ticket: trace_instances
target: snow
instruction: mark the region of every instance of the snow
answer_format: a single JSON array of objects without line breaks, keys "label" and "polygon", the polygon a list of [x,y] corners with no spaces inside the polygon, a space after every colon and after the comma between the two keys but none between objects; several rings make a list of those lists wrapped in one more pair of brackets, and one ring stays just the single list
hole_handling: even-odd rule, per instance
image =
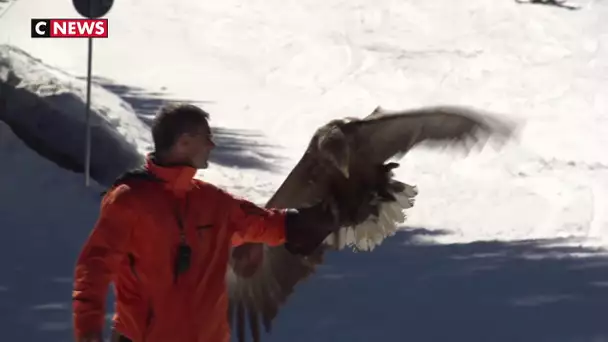
[{"label": "snow", "polygon": [[[0,46],[0,62],[2,75],[0,79],[10,85],[0,92],[0,101],[7,109],[0,115],[0,119],[6,122],[17,132],[27,132],[28,136],[35,137],[37,147],[42,145],[52,160],[58,154],[62,160],[69,160],[68,164],[72,164],[74,169],[84,170],[86,82],[77,79],[58,70],[52,68],[21,50],[7,46]],[[151,149],[151,137],[144,124],[138,118],[128,104],[112,93],[99,86],[94,86],[91,94],[96,100],[91,109],[91,174],[98,180],[108,185],[126,169],[133,167],[141,162],[141,156]],[[35,140],[28,137],[28,141]]]},{"label": "snow", "polygon": [[2,235],[0,239],[0,313],[2,317],[3,341],[33,341],[38,340],[67,341],[71,327],[71,303],[69,295],[75,257],[95,220],[102,188],[95,184],[90,188],[85,188],[83,175],[70,172],[41,157],[26,146],[4,122],[0,121],[0,154],[2,158],[0,165],[0,211]]},{"label": "snow", "polygon": [[[408,212],[409,229],[389,240],[371,253],[331,255],[314,279],[301,285],[280,314],[274,331],[265,341],[368,341],[372,339],[426,341],[518,341],[583,342],[608,341],[608,332],[604,320],[607,294],[603,248],[608,240],[608,157],[607,90],[608,80],[608,5],[601,1],[581,0],[581,10],[571,11],[555,7],[504,2],[431,0],[426,2],[384,0],[214,1],[175,0],[171,2],[133,0],[116,3],[109,14],[110,38],[95,40],[93,65],[97,87],[92,100],[120,121],[111,127],[144,152],[149,115],[163,102],[177,100],[195,101],[210,112],[220,145],[210,168],[198,176],[259,203],[264,203],[298,160],[315,128],[333,117],[366,115],[379,105],[392,110],[439,103],[465,104],[505,113],[524,124],[520,136],[500,150],[488,149],[466,156],[420,148],[404,157],[396,176],[419,188],[416,205]],[[69,293],[73,260],[94,220],[99,200],[94,190],[84,188],[82,176],[61,169],[29,151],[3,127],[0,136],[3,146],[21,146],[2,149],[0,211],[2,231],[0,255],[5,271],[0,277],[0,309],[3,335],[22,341],[69,341]],[[86,41],[77,39],[30,39],[30,18],[70,17],[77,16],[69,1],[19,0],[0,17],[0,44],[14,45],[46,63],[37,74],[52,75],[80,89],[86,70]]]}]

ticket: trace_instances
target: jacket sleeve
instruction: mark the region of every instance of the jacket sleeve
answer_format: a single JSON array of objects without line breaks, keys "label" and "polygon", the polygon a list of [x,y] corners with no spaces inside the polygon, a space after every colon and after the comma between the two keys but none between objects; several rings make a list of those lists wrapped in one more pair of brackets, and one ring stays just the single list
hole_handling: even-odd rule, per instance
[{"label": "jacket sleeve", "polygon": [[76,263],[72,296],[73,304],[73,316],[74,332],[77,339],[83,336],[102,332],[105,319],[105,305],[108,288],[113,276],[127,251],[133,226],[135,222],[135,218],[129,205],[125,203],[128,199],[128,187],[123,185],[108,193],[104,198],[101,205],[99,217],[92,231],[82,249]]},{"label": "jacket sleeve", "polygon": [[273,209],[266,209],[258,206],[249,201],[228,195],[228,224],[232,232],[232,245],[237,246],[246,243],[263,243],[275,246],[285,243],[285,210]]}]

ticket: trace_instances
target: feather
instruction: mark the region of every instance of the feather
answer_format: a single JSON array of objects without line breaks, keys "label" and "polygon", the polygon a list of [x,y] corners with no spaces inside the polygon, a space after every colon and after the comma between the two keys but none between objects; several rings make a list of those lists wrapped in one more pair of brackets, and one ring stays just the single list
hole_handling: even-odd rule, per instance
[{"label": "feather", "polygon": [[[260,244],[248,244],[235,249],[255,248],[264,254],[253,275],[245,276],[235,273],[235,263],[238,258],[246,258],[249,253],[232,253],[226,279],[229,291],[229,320],[239,342],[245,342],[245,317],[247,317],[254,342],[260,341],[260,323],[268,333],[280,309],[294,292],[296,286],[312,275],[328,250],[372,251],[387,238],[394,235],[407,217],[404,212],[413,207],[418,191],[416,187],[395,179],[392,170],[399,166],[396,162],[384,163],[389,159],[402,156],[419,144],[433,142],[435,147],[458,145],[468,151],[483,142],[492,134],[504,140],[514,132],[513,124],[483,111],[466,107],[450,106],[435,106],[402,111],[389,111],[378,106],[372,113],[363,119],[349,118],[331,121],[317,130],[312,137],[302,157],[266,204],[266,208],[297,208],[313,205],[323,201],[331,206],[333,202],[339,201],[355,206],[364,200],[380,208],[357,225],[344,227],[329,235],[312,255],[305,257],[293,255],[282,246],[268,246]],[[344,172],[339,168],[348,168],[348,179]]]},{"label": "feather", "polygon": [[[468,151],[474,146],[478,146],[491,136],[495,137],[494,141],[500,145],[515,133],[515,124],[499,115],[481,110],[463,106],[445,106],[433,106],[401,111],[390,111],[383,109],[361,120],[349,123],[349,129],[355,131],[350,133],[358,136],[365,142],[359,151],[361,155],[372,157],[371,162],[383,162],[393,157],[404,154],[416,145],[424,142],[436,148],[449,145],[461,147]],[[465,145],[468,139],[478,142],[474,145]]]}]

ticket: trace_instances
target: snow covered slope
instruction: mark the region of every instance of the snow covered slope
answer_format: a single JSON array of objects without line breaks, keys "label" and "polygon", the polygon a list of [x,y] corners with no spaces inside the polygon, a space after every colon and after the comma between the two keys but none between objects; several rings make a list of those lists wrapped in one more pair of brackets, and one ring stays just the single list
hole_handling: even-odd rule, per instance
[{"label": "snow covered slope", "polygon": [[[85,83],[59,70],[52,68],[17,48],[0,44],[0,102],[4,108],[0,115],[0,119],[10,125],[14,132],[36,150],[70,170],[84,172],[85,121],[86,87]],[[124,171],[141,163],[141,156],[146,153],[151,145],[151,137],[145,126],[137,117],[129,105],[114,94],[96,85],[92,90],[92,95],[96,100],[91,106],[91,174],[94,179],[108,185]]]},{"label": "snow covered slope", "polygon": [[[241,177],[239,169],[213,168],[201,176],[263,203],[300,156],[315,127],[334,117],[347,115],[364,116],[378,104],[392,109],[439,103],[469,104],[511,114],[514,118],[527,120],[521,138],[498,154],[491,151],[467,158],[429,151],[417,151],[406,157],[399,175],[420,188],[420,197],[410,217],[412,225],[448,227],[457,233],[444,238],[469,241],[481,238],[511,238],[603,234],[607,223],[594,207],[606,191],[608,154],[602,152],[607,140],[605,83],[608,70],[606,3],[589,1],[578,11],[504,1],[499,3],[476,0],[463,3],[440,0],[428,2],[382,0],[373,4],[363,1],[255,1],[230,0],[208,3],[186,0],[176,0],[171,3],[130,0],[116,4],[109,14],[111,38],[95,40],[94,74],[121,84],[203,102],[203,106],[212,113],[213,125],[227,129],[245,128],[262,131],[272,144],[285,149],[273,151],[288,158],[277,173],[252,171]],[[62,69],[82,76],[86,71],[86,41],[74,39],[29,39],[29,17],[77,16],[70,2],[53,3],[37,0],[19,0],[0,21],[0,42],[10,42]]]},{"label": "snow covered slope", "polygon": [[70,172],[43,158],[23,143],[4,122],[0,121],[0,210],[0,270],[0,310],[2,334],[1,341],[68,341],[71,324],[71,301],[69,296],[75,259],[81,245],[95,222],[102,188],[95,184],[90,188],[85,188],[83,175]]},{"label": "snow covered slope", "polygon": [[[486,341],[575,342],[608,341],[604,314],[606,303],[605,259],[599,254],[584,258],[563,258],[585,248],[545,246],[556,241],[536,240],[575,237],[574,242],[558,241],[560,245],[604,245],[608,236],[608,156],[607,87],[608,63],[608,5],[602,1],[586,0],[579,11],[510,2],[430,0],[328,1],[253,1],[131,0],[117,2],[109,15],[111,38],[95,41],[94,71],[105,87],[128,101],[142,115],[163,101],[151,101],[146,94],[163,93],[162,100],[189,99],[199,101],[212,115],[212,124],[227,137],[211,168],[199,176],[263,204],[298,159],[315,127],[332,118],[346,115],[365,116],[377,105],[392,109],[439,103],[467,104],[507,113],[526,123],[521,137],[498,153],[491,149],[466,157],[419,149],[405,157],[398,175],[421,190],[414,208],[410,211],[409,224],[427,229],[398,235],[371,254],[332,256],[316,278],[302,286],[278,319],[276,332],[266,341],[368,341],[372,339],[424,341]],[[47,284],[47,275],[56,267],[63,278],[72,271],[69,257],[79,246],[67,246],[51,264],[22,263],[27,277],[10,273],[0,276],[0,314],[11,318],[0,324],[4,331],[29,333],[27,341],[41,340],[38,327],[67,328],[63,325],[41,324],[47,318],[27,311],[34,305],[45,304],[46,312],[65,323],[68,309],[53,303],[67,303],[69,283],[43,293],[31,283]],[[82,76],[86,71],[86,41],[73,39],[29,39],[30,18],[77,16],[69,1],[19,0],[0,20],[0,43],[11,43],[65,72]],[[20,253],[37,248],[27,235],[48,233],[36,230],[47,220],[53,223],[55,211],[40,208],[35,218],[11,221],[10,246],[23,246]],[[80,237],[90,228],[93,209],[80,209],[78,202],[63,209],[60,226]],[[89,193],[74,179],[75,194],[65,193],[65,201]],[[9,270],[13,250],[6,245],[2,261]],[[271,143],[250,149],[251,142],[261,138]],[[52,337],[68,339],[69,333],[62,330]],[[91,216],[70,218],[66,212]],[[10,201],[2,187],[1,201]],[[48,193],[63,191],[51,186]]]}]

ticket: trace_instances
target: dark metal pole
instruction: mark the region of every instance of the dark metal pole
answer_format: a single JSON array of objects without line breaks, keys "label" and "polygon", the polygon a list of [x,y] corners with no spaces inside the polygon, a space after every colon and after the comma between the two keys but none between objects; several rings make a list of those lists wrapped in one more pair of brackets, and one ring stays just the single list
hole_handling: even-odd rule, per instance
[{"label": "dark metal pole", "polygon": [[87,82],[86,107],[85,122],[86,120],[86,131],[85,140],[86,138],[85,146],[85,185],[88,187],[90,184],[90,170],[91,148],[91,128],[90,119],[91,85],[92,59],[93,38],[88,37],[88,59]]}]

